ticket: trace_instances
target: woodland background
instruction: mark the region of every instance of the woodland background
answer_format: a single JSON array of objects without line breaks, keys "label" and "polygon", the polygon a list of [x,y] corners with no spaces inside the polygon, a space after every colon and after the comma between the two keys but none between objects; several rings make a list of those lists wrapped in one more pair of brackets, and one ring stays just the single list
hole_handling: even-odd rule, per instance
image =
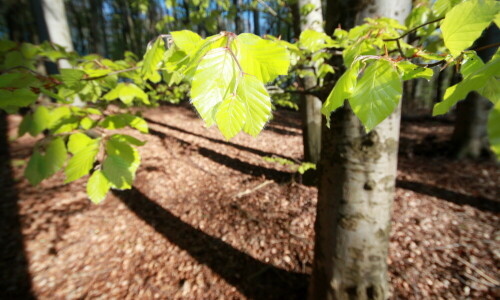
[{"label": "woodland background", "polygon": [[[277,106],[273,119],[256,139],[242,134],[227,142],[216,128],[206,129],[188,102],[187,90],[179,89],[173,96],[163,98],[159,108],[145,110],[144,115],[150,126],[150,135],[140,135],[130,130],[130,134],[148,141],[140,151],[143,159],[132,191],[116,191],[100,205],[90,204],[85,193],[85,182],[80,180],[64,186],[62,173],[33,188],[22,175],[35,140],[28,136],[16,139],[20,116],[2,116],[0,122],[0,246],[0,298],[13,299],[93,298],[146,299],[301,299],[306,294],[312,263],[317,190],[307,177],[296,172],[294,168],[263,157],[284,158],[297,164],[304,160],[301,114],[294,108],[300,107],[300,98],[294,94],[286,107]],[[390,240],[389,265],[391,291],[393,299],[494,299],[500,297],[500,233],[500,169],[486,150],[470,155],[456,150],[463,137],[463,119],[456,110],[443,117],[432,118],[430,112],[434,103],[440,101],[446,88],[458,79],[454,69],[436,73],[432,80],[416,79],[405,83],[397,186]],[[188,28],[205,37],[222,31],[249,32],[259,35],[269,34],[293,42],[301,34],[298,19],[304,12],[292,1],[235,0],[231,1],[83,0],[68,0],[64,4],[74,50],[81,55],[94,53],[113,59],[122,59],[126,52],[141,58],[149,42],[160,34]],[[3,0],[0,7],[0,38],[37,44],[49,38],[36,24],[40,11],[35,0]]]}]

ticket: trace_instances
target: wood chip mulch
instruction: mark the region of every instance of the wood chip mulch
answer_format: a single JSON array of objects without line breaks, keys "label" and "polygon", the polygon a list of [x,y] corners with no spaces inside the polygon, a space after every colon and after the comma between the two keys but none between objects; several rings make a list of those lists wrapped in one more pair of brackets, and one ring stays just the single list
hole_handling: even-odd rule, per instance
[{"label": "wood chip mulch", "polygon": [[[148,142],[141,148],[142,162],[132,191],[115,191],[100,205],[91,204],[86,197],[84,179],[63,186],[64,175],[60,173],[36,187],[30,186],[22,176],[34,139],[27,137],[14,140],[20,119],[14,116],[0,118],[0,299],[289,299],[304,299],[311,270],[317,188],[301,184],[301,177],[293,173],[289,167],[263,160],[262,156],[281,157],[297,161],[302,159],[302,142],[299,114],[279,110],[266,130],[256,138],[241,134],[227,143],[216,128],[207,129],[189,106],[164,106],[146,112],[151,134],[138,137]],[[392,299],[495,299],[500,297],[500,167],[491,162],[453,161],[438,153],[420,150],[427,145],[448,139],[453,125],[434,122],[411,121],[403,124],[399,163],[398,186],[395,200],[390,246],[389,267]]]}]

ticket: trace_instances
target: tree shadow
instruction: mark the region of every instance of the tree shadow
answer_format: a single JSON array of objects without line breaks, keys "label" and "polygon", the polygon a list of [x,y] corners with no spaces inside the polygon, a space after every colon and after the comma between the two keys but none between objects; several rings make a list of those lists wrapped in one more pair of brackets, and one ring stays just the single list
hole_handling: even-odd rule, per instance
[{"label": "tree shadow", "polygon": [[497,201],[482,197],[477,197],[466,195],[438,187],[423,183],[411,181],[397,180],[397,187],[432,196],[460,205],[469,205],[474,207],[483,211],[489,211],[495,213],[500,213],[500,201]]},{"label": "tree shadow", "polygon": [[276,127],[271,125],[267,125],[264,129],[265,130],[271,131],[281,135],[299,136],[301,133],[294,131],[289,130],[282,128]]},{"label": "tree shadow", "polygon": [[6,115],[0,111],[0,194],[1,195],[0,208],[0,299],[36,299],[33,293],[30,272],[29,274],[28,261],[25,252],[21,227],[21,218],[17,204],[19,200],[15,187],[15,183],[10,164],[11,160],[9,147],[7,130],[8,130]]},{"label": "tree shadow", "polygon": [[285,158],[292,161],[296,161],[293,158],[283,155],[252,148],[237,144],[230,142],[217,139],[197,134],[183,129],[175,126],[160,122],[153,120],[149,118],[143,118],[149,123],[154,124],[166,128],[187,134],[207,140],[212,142],[232,147],[234,148],[261,156],[269,156],[280,157]]},{"label": "tree shadow", "polygon": [[[237,159],[204,147],[196,146],[195,150],[201,155],[215,162],[242,173],[258,177],[263,177],[267,179],[272,180],[278,183],[282,183],[289,182],[292,178],[293,174],[289,172],[286,172],[255,165]],[[162,140],[169,139],[174,141],[185,147],[195,146],[193,144],[178,138],[169,135],[163,132],[150,128],[149,133],[162,139]],[[162,144],[167,147],[166,143]]]},{"label": "tree shadow", "polygon": [[305,299],[308,279],[308,275],[284,270],[260,261],[220,240],[207,234],[200,230],[193,227],[150,199],[135,187],[130,191],[113,191],[114,195],[118,197],[130,210],[168,240],[187,252],[200,263],[205,265],[247,297],[251,299]]}]

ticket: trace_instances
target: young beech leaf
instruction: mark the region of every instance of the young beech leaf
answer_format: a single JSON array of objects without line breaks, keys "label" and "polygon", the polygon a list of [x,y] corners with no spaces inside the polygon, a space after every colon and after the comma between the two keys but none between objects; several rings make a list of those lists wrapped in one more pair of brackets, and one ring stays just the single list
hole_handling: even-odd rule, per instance
[{"label": "young beech leaf", "polygon": [[245,106],[245,115],[246,113],[245,123],[243,130],[247,133],[255,137],[260,133],[271,115],[271,102],[270,97],[262,81],[251,75],[245,74],[240,79],[237,89],[237,95],[243,102]]},{"label": "young beech leaf", "polygon": [[70,136],[68,142],[67,147],[68,145],[68,150],[73,154],[77,153],[88,145],[94,142],[92,138],[83,133],[75,133]]},{"label": "young beech leaf", "polygon": [[101,127],[112,130],[115,129],[119,129],[123,128],[127,126],[134,128],[143,133],[148,133],[148,126],[146,121],[142,118],[134,115],[128,114],[119,114],[115,115],[110,115],[105,118],[100,124]]},{"label": "young beech leaf", "polygon": [[465,98],[469,92],[475,90],[481,92],[483,88],[495,76],[500,76],[500,57],[496,58],[489,61],[489,62],[471,72],[466,76],[465,76],[461,82],[446,89],[443,101],[436,104],[433,109],[433,116],[445,114],[459,101]]},{"label": "young beech leaf", "polygon": [[25,170],[25,176],[32,185],[36,185],[45,179],[51,176],[57,172],[63,165],[66,159],[67,155],[66,146],[65,148],[64,142],[61,137],[56,137],[48,144],[46,148],[45,153],[41,153],[39,150],[35,150]]},{"label": "young beech leaf", "polygon": [[87,175],[92,168],[96,158],[96,156],[99,151],[99,139],[95,139],[73,155],[65,169],[66,178],[65,183],[67,183],[78,179],[83,176]]},{"label": "young beech leaf", "polygon": [[290,64],[290,60],[288,52],[285,47],[275,42],[263,39],[255,35],[248,33],[239,34],[235,40],[236,48],[236,56],[244,72],[254,76],[265,83],[273,80],[279,75],[286,75]]},{"label": "young beech leaf", "polygon": [[148,80],[148,79],[154,82],[158,82],[161,78],[158,72],[158,70],[162,62],[164,53],[165,52],[164,41],[161,37],[158,37],[153,44],[149,46],[144,56],[143,63],[141,70],[141,72],[143,79]]},{"label": "young beech leaf", "polygon": [[181,50],[185,52],[185,53],[189,53],[195,49],[199,44],[202,40],[202,39],[197,33],[187,30],[183,30],[181,31],[177,31],[171,32],[172,37],[176,46]]},{"label": "young beech leaf", "polygon": [[116,87],[103,96],[103,99],[106,100],[111,101],[118,98],[125,104],[130,105],[135,98],[139,99],[145,104],[150,104],[148,99],[148,95],[140,88],[136,85],[132,83],[119,83]]},{"label": "young beech leaf", "polygon": [[0,89],[0,110],[8,107],[22,107],[27,106],[33,103],[38,99],[38,95],[33,93],[33,92],[26,88],[21,88],[23,89],[18,89],[11,91],[3,89]]},{"label": "young beech leaf", "polygon": [[300,35],[299,42],[301,47],[305,48],[308,52],[315,52],[327,47],[331,47],[331,45],[335,44],[334,40],[325,33],[309,29],[305,29]]},{"label": "young beech leaf", "polygon": [[88,195],[90,199],[93,203],[98,204],[105,199],[106,195],[110,189],[111,185],[108,180],[100,170],[96,170],[90,177],[87,183],[86,189]]},{"label": "young beech leaf", "polygon": [[234,87],[236,77],[239,71],[235,62],[228,50],[223,48],[219,48],[211,50],[207,53],[199,64],[197,68],[192,81],[191,94],[192,102],[200,115],[209,127],[214,124],[215,107],[221,102],[228,97]]},{"label": "young beech leaf", "polygon": [[50,113],[48,109],[44,106],[38,106],[35,112],[32,117],[32,120],[31,125],[29,129],[29,133],[33,136],[36,136],[46,129],[48,124],[49,124],[50,118]]},{"label": "young beech leaf", "polygon": [[453,56],[457,56],[464,50],[471,46],[475,40],[479,38],[482,33],[495,18],[495,17],[500,11],[500,2],[493,0],[470,0],[457,5],[450,10],[446,15],[441,27],[443,38],[445,45],[450,51]]},{"label": "young beech leaf", "polygon": [[242,99],[238,95],[234,95],[230,94],[219,106],[215,118],[217,125],[225,138],[229,140],[237,134],[242,130],[245,123],[246,116],[245,111],[245,105]]},{"label": "young beech leaf", "polygon": [[402,81],[398,72],[392,64],[385,60],[379,60],[368,66],[356,86],[349,101],[354,113],[356,114],[368,131],[372,130],[377,125],[389,116],[396,108],[400,100],[402,92]]},{"label": "young beech leaf", "polygon": [[434,73],[432,69],[423,67],[420,67],[408,61],[401,61],[396,64],[396,65],[402,72],[402,79],[404,80],[408,80],[416,78],[424,78],[428,80],[428,81],[432,78],[433,74]]},{"label": "young beech leaf", "polygon": [[104,176],[108,179],[112,187],[118,189],[127,189],[131,188],[133,181],[135,177],[135,173],[140,163],[140,157],[138,152],[136,149],[125,142],[121,141],[117,138],[111,138],[106,144],[106,153],[107,157],[103,163],[103,168],[102,168]]},{"label": "young beech leaf", "polygon": [[328,126],[329,126],[331,113],[343,105],[345,99],[349,98],[352,94],[353,90],[356,85],[359,67],[359,63],[356,63],[343,74],[339,79],[332,90],[323,106],[321,111],[326,116]]}]

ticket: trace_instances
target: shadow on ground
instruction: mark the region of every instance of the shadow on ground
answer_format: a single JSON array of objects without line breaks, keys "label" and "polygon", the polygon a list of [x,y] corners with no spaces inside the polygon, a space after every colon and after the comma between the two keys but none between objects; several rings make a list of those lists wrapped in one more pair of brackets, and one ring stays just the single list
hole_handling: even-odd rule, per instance
[{"label": "shadow on ground", "polygon": [[32,290],[31,278],[28,267],[28,263],[25,252],[21,227],[21,222],[17,203],[19,199],[17,194],[10,164],[10,155],[7,130],[8,130],[6,115],[0,112],[0,193],[1,197],[0,206],[0,299],[35,299]]},{"label": "shadow on ground", "polygon": [[171,242],[187,252],[200,263],[207,266],[227,282],[238,289],[242,294],[251,299],[304,299],[306,294],[308,275],[290,272],[260,261],[222,241],[209,235],[185,222],[150,199],[134,187],[131,191],[113,191],[114,195],[120,199],[131,211]]},{"label": "shadow on ground", "polygon": [[496,201],[492,200],[482,197],[476,197],[463,194],[459,193],[435,186],[430,185],[423,183],[411,181],[398,180],[396,186],[404,189],[411,190],[415,192],[428,195],[460,205],[469,205],[481,210],[496,213],[500,213],[500,201]]}]

